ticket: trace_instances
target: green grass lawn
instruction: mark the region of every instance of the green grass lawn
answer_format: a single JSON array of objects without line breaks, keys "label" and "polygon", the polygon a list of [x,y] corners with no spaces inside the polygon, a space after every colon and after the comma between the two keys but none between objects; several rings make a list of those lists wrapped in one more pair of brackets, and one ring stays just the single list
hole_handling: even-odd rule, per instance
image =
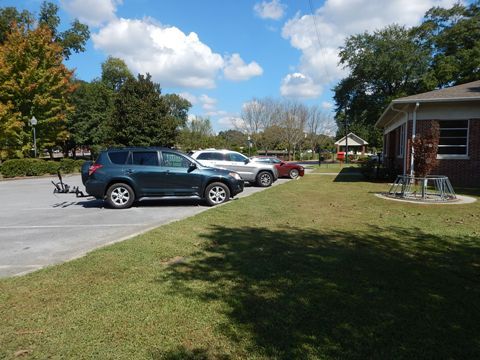
[{"label": "green grass lawn", "polygon": [[95,251],[80,259],[20,277],[0,281],[0,358],[55,359],[479,359],[480,352],[480,202],[466,205],[427,205],[407,204],[376,198],[373,193],[387,190],[389,185],[363,182],[360,177],[308,176],[213,209],[186,220],[161,227],[142,236]]}]

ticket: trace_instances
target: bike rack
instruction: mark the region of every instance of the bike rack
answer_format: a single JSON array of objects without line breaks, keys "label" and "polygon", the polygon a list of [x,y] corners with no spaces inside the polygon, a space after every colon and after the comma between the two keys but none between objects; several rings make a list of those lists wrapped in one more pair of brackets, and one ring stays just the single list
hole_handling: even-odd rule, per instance
[{"label": "bike rack", "polygon": [[74,186],[72,187],[69,185],[64,183],[62,179],[62,177],[60,171],[57,172],[57,173],[59,180],[57,183],[53,181],[51,181],[52,183],[55,187],[53,193],[56,194],[75,194],[77,198],[78,197],[86,197],[89,196],[85,194],[80,190],[78,186]]}]

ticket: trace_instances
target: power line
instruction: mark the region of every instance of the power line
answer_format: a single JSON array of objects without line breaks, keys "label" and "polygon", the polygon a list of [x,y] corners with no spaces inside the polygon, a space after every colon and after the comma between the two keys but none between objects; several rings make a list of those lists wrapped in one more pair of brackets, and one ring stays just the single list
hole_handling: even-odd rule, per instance
[{"label": "power line", "polygon": [[[326,59],[326,57],[323,51],[322,43],[321,40],[318,28],[316,16],[314,9],[312,0],[307,1],[309,2],[310,10],[314,24],[314,28],[316,35],[318,44],[319,51],[324,60]],[[327,79],[330,79],[330,75],[328,71],[328,69],[326,65],[326,61],[325,60],[324,62],[324,72],[326,76]]]}]

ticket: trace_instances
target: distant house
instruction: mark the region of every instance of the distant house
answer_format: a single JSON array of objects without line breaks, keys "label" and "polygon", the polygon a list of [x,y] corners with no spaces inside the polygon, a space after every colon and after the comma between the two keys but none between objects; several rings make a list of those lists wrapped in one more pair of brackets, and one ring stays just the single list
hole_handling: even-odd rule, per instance
[{"label": "distant house", "polygon": [[437,121],[440,128],[440,137],[437,157],[439,161],[432,174],[448,176],[453,185],[466,186],[480,186],[480,80],[469,83],[401,98],[392,101],[375,124],[377,127],[383,129],[384,137],[384,158],[387,166],[395,170],[400,174],[408,174],[415,170],[415,165],[412,161],[411,156],[412,139],[416,136],[426,132],[431,126],[433,121]]},{"label": "distant house", "polygon": [[363,155],[366,151],[367,142],[355,134],[350,132],[348,135],[343,137],[335,142],[337,149],[337,153],[342,151],[346,151],[347,144],[348,146],[348,150],[349,154],[354,153],[356,154],[360,152]]}]

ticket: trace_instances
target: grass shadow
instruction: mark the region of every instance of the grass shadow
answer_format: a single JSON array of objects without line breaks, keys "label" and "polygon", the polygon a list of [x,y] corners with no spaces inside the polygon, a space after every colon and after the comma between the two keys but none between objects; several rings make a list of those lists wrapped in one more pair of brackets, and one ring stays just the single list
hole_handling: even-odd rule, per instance
[{"label": "grass shadow", "polygon": [[347,167],[346,168],[342,168],[336,177],[335,176],[334,182],[365,182],[366,180],[364,176],[362,174],[359,168]]},{"label": "grass shadow", "polygon": [[[480,358],[480,287],[480,246],[477,237],[452,238],[427,234],[418,229],[382,228],[373,227],[367,232],[323,232],[319,230],[287,227],[272,231],[261,227],[235,228],[216,226],[203,235],[208,244],[187,262],[172,265],[158,275],[157,281],[171,283],[171,291],[206,302],[223,302],[228,322],[219,323],[215,330],[228,336],[233,343],[242,343],[247,337],[251,342],[249,353],[254,357],[284,359],[333,358],[351,359]],[[180,358],[183,351],[163,355],[170,359]],[[210,359],[203,350],[198,355]]]},{"label": "grass shadow", "polygon": [[470,188],[454,187],[454,190],[457,194],[471,196],[480,197],[480,188]]}]

